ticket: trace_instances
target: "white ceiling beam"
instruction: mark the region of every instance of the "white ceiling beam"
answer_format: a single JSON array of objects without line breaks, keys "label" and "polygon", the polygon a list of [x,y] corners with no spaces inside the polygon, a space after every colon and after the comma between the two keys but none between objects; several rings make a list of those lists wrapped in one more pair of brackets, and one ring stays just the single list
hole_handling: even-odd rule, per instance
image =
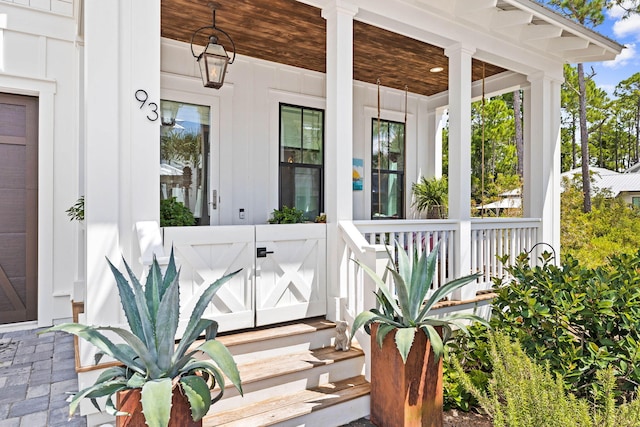
[{"label": "white ceiling beam", "polygon": [[[577,63],[598,61],[602,61],[602,56],[606,56],[606,50],[602,47],[593,44],[585,49],[581,49],[573,51],[566,51],[562,53],[568,57],[568,63]],[[610,55],[610,60],[616,59],[614,54]]]},{"label": "white ceiling beam", "polygon": [[589,41],[576,37],[560,37],[558,38],[550,39],[547,46],[547,50],[550,52],[555,52],[557,53],[561,52],[574,50],[585,49],[589,46]]},{"label": "white ceiling beam", "polygon": [[497,11],[494,15],[492,19],[491,26],[493,28],[500,28],[511,27],[521,25],[525,25],[531,23],[533,15],[529,13],[517,10],[511,10],[507,11]]},{"label": "white ceiling beam", "polygon": [[522,27],[520,34],[520,39],[524,41],[534,41],[554,38],[556,37],[560,37],[562,33],[562,29],[558,27],[552,25],[542,24],[531,24]]},{"label": "white ceiling beam", "polygon": [[480,11],[488,9],[494,9],[497,4],[497,0],[455,0],[455,6],[454,13],[457,15],[465,15],[479,12]]}]

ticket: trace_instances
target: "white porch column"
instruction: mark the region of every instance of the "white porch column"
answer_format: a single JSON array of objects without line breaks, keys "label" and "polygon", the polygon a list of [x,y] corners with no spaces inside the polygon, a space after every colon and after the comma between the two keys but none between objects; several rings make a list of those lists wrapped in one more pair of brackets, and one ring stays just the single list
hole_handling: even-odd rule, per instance
[{"label": "white porch column", "polygon": [[[446,49],[445,54],[449,59],[449,168],[448,172],[449,198],[449,218],[458,220],[459,224],[454,241],[454,269],[452,279],[469,274],[471,268],[470,223],[471,181],[470,173],[471,169],[471,72],[472,56],[476,49],[468,46],[456,45]],[[462,300],[471,298],[475,296],[475,289],[474,285],[469,285],[453,294],[453,299]]]},{"label": "white porch column", "polygon": [[[159,114],[160,74],[160,2],[152,0],[85,1],[84,13],[85,31],[85,162],[86,284],[85,312],[87,323],[113,325],[124,322],[114,278],[106,263],[105,255],[117,266],[122,266],[122,254],[139,274],[137,241],[133,230],[135,221],[142,219],[158,219],[159,215],[159,120],[151,121]],[[83,351],[83,364],[91,364],[90,355]],[[140,99],[148,98],[143,104],[135,98],[137,90]]]},{"label": "white porch column", "polygon": [[327,20],[326,39],[327,46],[326,63],[326,123],[325,142],[325,209],[327,216],[327,270],[328,301],[334,302],[328,304],[328,318],[333,319],[340,317],[339,299],[344,293],[341,288],[340,269],[344,256],[344,249],[338,236],[337,224],[339,220],[351,220],[353,216],[352,174],[353,130],[353,19],[358,10],[353,4],[340,0],[332,0],[322,9],[322,17]]},{"label": "white porch column", "polygon": [[544,73],[528,76],[531,86],[524,93],[525,122],[524,131],[525,156],[524,171],[524,216],[532,218],[542,218],[541,229],[538,236],[538,241],[551,244],[558,254],[560,245],[560,131],[561,103],[560,98],[561,82],[560,77],[556,78]]},{"label": "white porch column", "polygon": [[444,127],[443,119],[445,110],[443,107],[427,112],[427,131],[426,150],[426,162],[425,167],[422,173],[423,176],[440,178],[442,175],[442,134]]}]

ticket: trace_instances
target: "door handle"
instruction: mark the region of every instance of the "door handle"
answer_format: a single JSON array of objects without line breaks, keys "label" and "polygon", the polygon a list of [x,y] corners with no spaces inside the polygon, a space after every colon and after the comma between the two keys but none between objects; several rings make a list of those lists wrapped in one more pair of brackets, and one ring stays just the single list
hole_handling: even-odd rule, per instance
[{"label": "door handle", "polygon": [[212,210],[217,210],[218,200],[217,190],[212,190],[212,194],[211,201],[209,202],[211,205]]},{"label": "door handle", "polygon": [[259,258],[263,258],[267,256],[267,254],[272,254],[275,252],[271,251],[267,251],[267,248],[265,247],[258,247],[256,250],[256,257]]}]

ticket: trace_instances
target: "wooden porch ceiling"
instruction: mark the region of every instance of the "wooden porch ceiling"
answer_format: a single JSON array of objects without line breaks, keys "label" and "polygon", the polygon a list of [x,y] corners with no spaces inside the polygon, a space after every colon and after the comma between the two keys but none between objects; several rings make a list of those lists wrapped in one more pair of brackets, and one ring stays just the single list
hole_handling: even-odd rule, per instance
[{"label": "wooden porch ceiling", "polygon": [[[276,62],[325,73],[326,25],[319,9],[293,0],[216,0],[216,25],[232,37],[238,54]],[[354,21],[354,78],[359,81],[375,84],[378,78],[383,86],[404,90],[406,84],[410,92],[428,96],[448,90],[448,60],[442,48],[437,47],[360,22]],[[210,0],[161,0],[161,36],[189,43],[193,32],[198,28],[211,25]],[[472,81],[482,80],[483,63],[473,60]],[[486,78],[506,70],[487,63],[484,70]],[[201,46],[206,43],[207,30],[193,43]],[[439,73],[428,72],[433,67],[443,67],[443,71]],[[225,44],[227,51],[232,49]]]}]

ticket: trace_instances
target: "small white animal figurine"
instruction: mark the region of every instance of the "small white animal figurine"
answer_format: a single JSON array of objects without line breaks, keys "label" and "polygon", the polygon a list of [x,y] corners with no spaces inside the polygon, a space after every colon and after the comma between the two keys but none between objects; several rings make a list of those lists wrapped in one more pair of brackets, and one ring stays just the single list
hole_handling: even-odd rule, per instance
[{"label": "small white animal figurine", "polygon": [[335,350],[349,351],[350,347],[350,342],[348,329],[348,325],[346,321],[339,321],[336,323],[335,346]]}]

